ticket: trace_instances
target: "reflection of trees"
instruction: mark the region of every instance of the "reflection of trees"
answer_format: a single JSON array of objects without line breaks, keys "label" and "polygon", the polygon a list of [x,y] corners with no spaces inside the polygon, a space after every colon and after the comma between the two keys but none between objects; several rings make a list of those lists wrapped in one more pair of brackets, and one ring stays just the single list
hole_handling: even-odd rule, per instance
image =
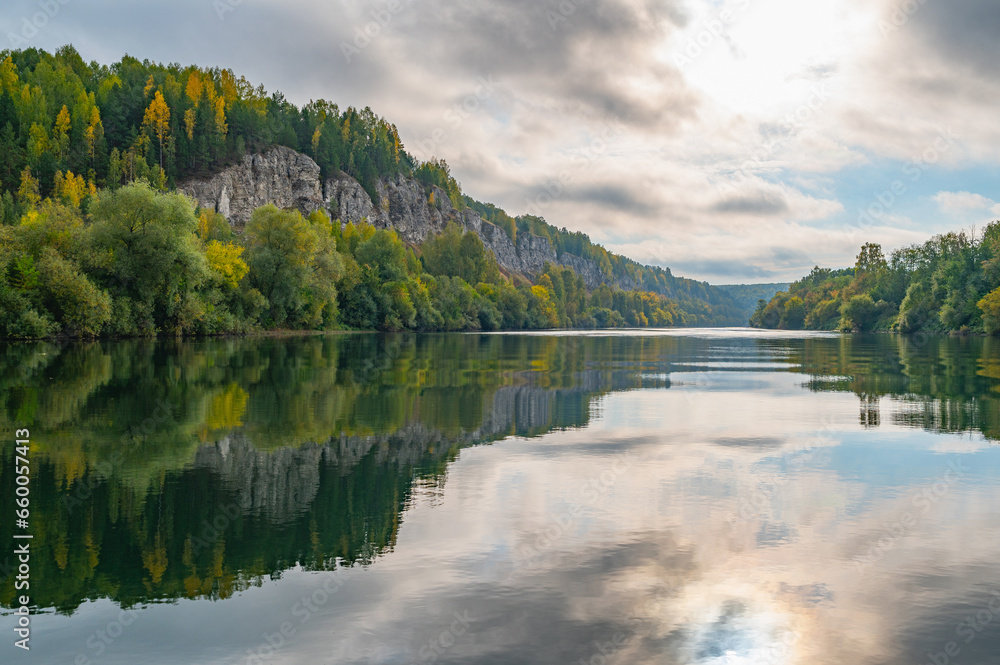
[{"label": "reflection of trees", "polygon": [[[890,336],[727,342],[671,337],[566,337],[451,335],[349,336],[286,339],[227,339],[186,342],[138,340],[58,346],[53,344],[0,346],[0,428],[32,428],[33,598],[42,606],[71,611],[88,598],[109,597],[125,605],[184,597],[223,598],[293,566],[318,569],[368,562],[393,546],[405,506],[416,482],[439,482],[463,446],[587,425],[595,397],[614,391],[666,386],[675,364],[690,372],[720,360],[760,358],[807,376],[810,389],[854,392],[860,400],[862,425],[879,427],[881,398],[894,398],[893,422],[940,431],[980,430],[1000,438],[1000,345],[997,340],[928,338],[919,343]],[[0,511],[13,510],[13,452],[6,441],[0,445]],[[0,577],[0,604],[11,605],[14,579]],[[0,521],[0,540],[10,540],[11,523]]]},{"label": "reflection of trees", "polygon": [[860,417],[859,421],[862,426],[866,428],[876,428],[881,424],[880,403],[880,396],[865,393],[860,395]]},{"label": "reflection of trees", "polygon": [[980,430],[987,438],[1000,439],[1000,340],[993,338],[968,338],[878,335],[847,337],[837,340],[816,339],[806,341],[795,360],[801,363],[801,371],[812,376],[806,385],[815,391],[842,391],[856,393],[861,404],[861,423],[867,426],[878,424],[878,399],[887,396],[894,397],[898,405],[892,417],[895,424],[945,432]]},{"label": "reflection of trees", "polygon": [[[2,374],[2,425],[30,426],[33,442],[34,601],[70,612],[87,598],[110,597],[124,604],[198,596],[222,598],[296,564],[317,570],[370,561],[394,544],[403,508],[419,476],[437,483],[462,447],[515,435],[529,436],[588,423],[594,396],[643,384],[631,368],[651,354],[649,343],[624,342],[579,344],[544,337],[404,336],[354,336],[281,340],[214,340],[191,343],[132,341],[66,347],[22,345],[2,348],[7,370],[23,362],[31,371]],[[13,495],[12,450],[4,449],[0,510]],[[11,605],[14,580],[0,578],[0,604]],[[2,524],[0,538],[10,537],[8,524]],[[666,386],[662,379],[644,385]]]}]

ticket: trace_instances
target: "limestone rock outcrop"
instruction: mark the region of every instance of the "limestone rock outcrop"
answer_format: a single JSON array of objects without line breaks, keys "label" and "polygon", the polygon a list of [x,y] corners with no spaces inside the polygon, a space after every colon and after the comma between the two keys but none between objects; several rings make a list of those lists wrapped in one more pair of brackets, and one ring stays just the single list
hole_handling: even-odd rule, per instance
[{"label": "limestone rock outcrop", "polygon": [[196,200],[201,207],[213,209],[225,216],[238,228],[243,228],[256,208],[271,203],[282,208],[297,208],[307,213],[325,207],[319,166],[310,158],[285,147],[276,147],[265,153],[245,156],[239,163],[207,179],[189,181],[179,187],[180,191]]},{"label": "limestone rock outcrop", "polygon": [[443,190],[434,186],[428,194],[421,182],[399,175],[382,179],[376,184],[377,205],[358,181],[343,172],[323,181],[320,168],[310,157],[285,147],[275,147],[264,153],[246,156],[238,163],[211,177],[187,181],[178,190],[194,199],[200,207],[214,210],[225,216],[236,229],[242,230],[256,208],[271,203],[281,208],[297,209],[306,214],[323,209],[343,223],[367,221],[378,228],[393,229],[408,243],[419,244],[432,235],[441,232],[450,221],[478,234],[503,269],[531,277],[538,275],[546,262],[571,267],[583,278],[588,289],[596,288],[607,279],[594,262],[568,253],[557,254],[547,239],[526,233],[519,233],[515,244],[503,230],[484,220],[473,209],[456,210]]}]

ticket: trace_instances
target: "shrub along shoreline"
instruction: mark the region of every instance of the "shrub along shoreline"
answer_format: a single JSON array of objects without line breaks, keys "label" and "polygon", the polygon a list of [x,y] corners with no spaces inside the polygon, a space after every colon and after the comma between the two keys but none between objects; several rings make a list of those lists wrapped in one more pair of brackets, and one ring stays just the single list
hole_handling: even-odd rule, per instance
[{"label": "shrub along shoreline", "polygon": [[302,331],[476,331],[696,325],[674,300],[649,292],[616,290],[604,285],[588,293],[581,277],[566,267],[548,265],[533,283],[518,275],[505,276],[478,236],[453,225],[416,248],[405,245],[392,230],[377,229],[366,223],[341,225],[320,211],[308,215],[267,205],[256,210],[243,233],[238,235],[220,213],[198,209],[185,195],[160,191],[142,181],[94,193],[79,201],[34,200],[18,224],[0,227],[0,337],[11,339],[184,336],[256,333],[281,330]]},{"label": "shrub along shoreline", "polygon": [[936,236],[922,245],[905,246],[886,258],[878,244],[869,243],[863,246],[854,267],[840,270],[814,268],[812,272],[769,301],[760,301],[750,323],[758,328],[801,330],[836,330],[860,332],[880,332],[1000,335],[1000,222],[993,222],[980,234],[960,232]]}]

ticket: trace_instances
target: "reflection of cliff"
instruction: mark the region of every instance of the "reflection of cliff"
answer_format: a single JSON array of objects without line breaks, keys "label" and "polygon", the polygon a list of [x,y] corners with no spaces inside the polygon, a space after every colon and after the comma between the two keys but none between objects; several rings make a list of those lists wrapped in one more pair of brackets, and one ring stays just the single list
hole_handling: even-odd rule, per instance
[{"label": "reflection of cliff", "polygon": [[[41,606],[73,611],[84,599],[109,597],[125,605],[152,600],[200,596],[223,598],[267,575],[296,566],[319,569],[370,561],[394,545],[404,510],[416,482],[439,482],[463,447],[587,425],[595,399],[611,392],[669,385],[670,371],[718,371],[719,364],[746,363],[800,373],[812,390],[850,391],[862,398],[864,425],[893,422],[947,431],[972,429],[1000,437],[1000,348],[994,340],[935,339],[917,348],[896,337],[793,340],[713,340],[685,337],[580,337],[441,335],[352,335],[339,337],[168,342],[132,341],[59,347],[49,344],[0,347],[0,429],[31,427],[33,443],[32,514],[39,526],[33,566],[38,584],[34,597]],[[0,515],[13,511],[13,453],[9,441],[0,444]],[[11,605],[14,587],[0,554],[0,605]],[[10,541],[12,524],[0,519],[0,540]]]},{"label": "reflection of cliff", "polygon": [[275,520],[286,520],[307,510],[314,500],[318,486],[322,448],[310,443],[299,448],[284,448],[268,453],[257,450],[243,435],[235,434],[214,445],[201,447],[196,454],[194,466],[211,470],[233,489],[242,488],[235,494],[236,504],[242,513],[267,516]]},{"label": "reflection of cliff", "polygon": [[[457,388],[434,387],[410,397],[426,404],[431,413],[412,412],[413,418],[390,433],[333,435],[325,440],[273,448],[250,428],[236,427],[213,443],[200,444],[186,464],[167,471],[145,491],[137,488],[131,475],[87,459],[85,451],[80,473],[68,480],[58,477],[62,458],[39,455],[39,475],[32,480],[37,520],[52,527],[37,534],[35,601],[71,613],[86,598],[109,597],[124,605],[183,597],[226,598],[262,577],[297,565],[316,570],[370,561],[394,545],[406,503],[418,477],[438,481],[461,448],[517,435],[534,436],[557,428],[582,427],[589,421],[592,401],[601,394],[640,386],[638,375],[628,370],[584,370],[559,380],[565,387],[536,386],[552,379],[517,378],[519,384],[474,391],[458,402],[475,413],[474,428],[454,429],[455,414],[433,411],[451,402]],[[12,604],[13,578],[0,579],[0,604]],[[5,455],[0,491],[9,489],[11,458]]]},{"label": "reflection of cliff", "polygon": [[480,427],[453,437],[418,422],[410,423],[389,434],[334,437],[321,444],[313,443],[267,451],[266,446],[258,446],[239,430],[212,444],[199,447],[191,467],[210,471],[234,492],[241,513],[274,521],[284,521],[308,511],[317,496],[322,466],[334,467],[342,475],[348,475],[364,460],[370,457],[379,466],[402,474],[414,470],[435,473],[440,469],[435,463],[444,451],[455,451],[470,445],[497,440],[512,434],[525,435],[538,434],[560,428],[585,426],[589,419],[589,407],[595,395],[636,387],[635,378],[625,373],[610,375],[592,371],[582,373],[574,388],[549,390],[533,386],[507,386],[497,389],[488,399]]}]

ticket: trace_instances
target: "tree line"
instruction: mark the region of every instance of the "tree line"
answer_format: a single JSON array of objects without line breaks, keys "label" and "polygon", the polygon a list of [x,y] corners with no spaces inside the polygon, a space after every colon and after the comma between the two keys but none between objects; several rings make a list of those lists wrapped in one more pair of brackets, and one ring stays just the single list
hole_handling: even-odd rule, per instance
[{"label": "tree line", "polygon": [[652,292],[624,291],[604,286],[588,293],[581,277],[568,267],[547,265],[534,284],[519,276],[505,276],[478,236],[453,224],[418,247],[407,246],[392,230],[378,229],[367,223],[341,225],[319,210],[308,216],[268,205],[255,210],[242,235],[237,235],[223,216],[211,210],[199,210],[182,194],[158,191],[144,181],[95,194],[86,213],[72,198],[46,199],[34,205],[17,225],[0,225],[0,332],[4,337],[204,335],[275,329],[331,330],[342,329],[450,331],[693,325],[699,321],[674,301]]},{"label": "tree line", "polygon": [[1000,335],[1000,222],[993,222],[981,233],[954,232],[937,236],[921,245],[906,246],[886,257],[878,244],[870,243],[863,245],[853,268],[837,270],[814,268],[812,272],[769,301],[761,300],[750,324],[762,328],[825,330],[918,332]]},{"label": "tree line", "polygon": [[[680,325],[730,325],[741,317],[731,298],[704,283],[674,277],[668,269],[643,266],[591,242],[585,234],[555,228],[537,216],[512,217],[500,209],[465,196],[444,160],[417,161],[403,147],[396,127],[367,108],[358,111],[318,99],[300,108],[227,70],[152,63],[127,56],[109,66],[86,62],[68,45],[51,54],[34,48],[0,52],[0,222],[4,227],[3,290],[4,308],[5,332],[9,336],[230,332],[261,326],[326,327],[338,324],[385,329],[457,329],[559,325],[643,325],[643,321]],[[352,253],[362,243],[354,235],[375,232],[354,227],[344,241],[335,222],[295,220],[281,211],[261,212],[253,234],[238,238],[209,212],[194,211],[199,229],[207,223],[214,231],[188,237],[192,218],[181,200],[158,197],[187,178],[213,172],[243,157],[280,144],[312,156],[326,178],[342,172],[358,180],[379,206],[378,181],[401,174],[421,182],[431,205],[438,186],[456,209],[473,208],[516,240],[518,232],[544,236],[556,250],[594,261],[609,280],[651,295],[608,298],[607,293],[588,294],[586,307],[561,303],[562,278],[551,272],[551,287],[475,279],[452,282],[456,275],[427,273],[409,257],[405,269],[381,266],[377,278],[363,271]],[[270,227],[279,218],[294,237],[315,235],[306,248],[284,247],[295,255],[288,264],[264,264],[278,255],[255,235]],[[127,205],[143,204],[142,229],[121,230],[112,219],[123,218]],[[375,233],[388,261],[407,256],[406,248]],[[555,298],[551,317],[540,290]],[[393,287],[373,286],[373,280],[385,277]],[[59,238],[38,235],[55,225]],[[128,257],[117,245],[147,254]],[[426,306],[436,296],[443,309]],[[172,274],[151,275],[161,267]]]}]

